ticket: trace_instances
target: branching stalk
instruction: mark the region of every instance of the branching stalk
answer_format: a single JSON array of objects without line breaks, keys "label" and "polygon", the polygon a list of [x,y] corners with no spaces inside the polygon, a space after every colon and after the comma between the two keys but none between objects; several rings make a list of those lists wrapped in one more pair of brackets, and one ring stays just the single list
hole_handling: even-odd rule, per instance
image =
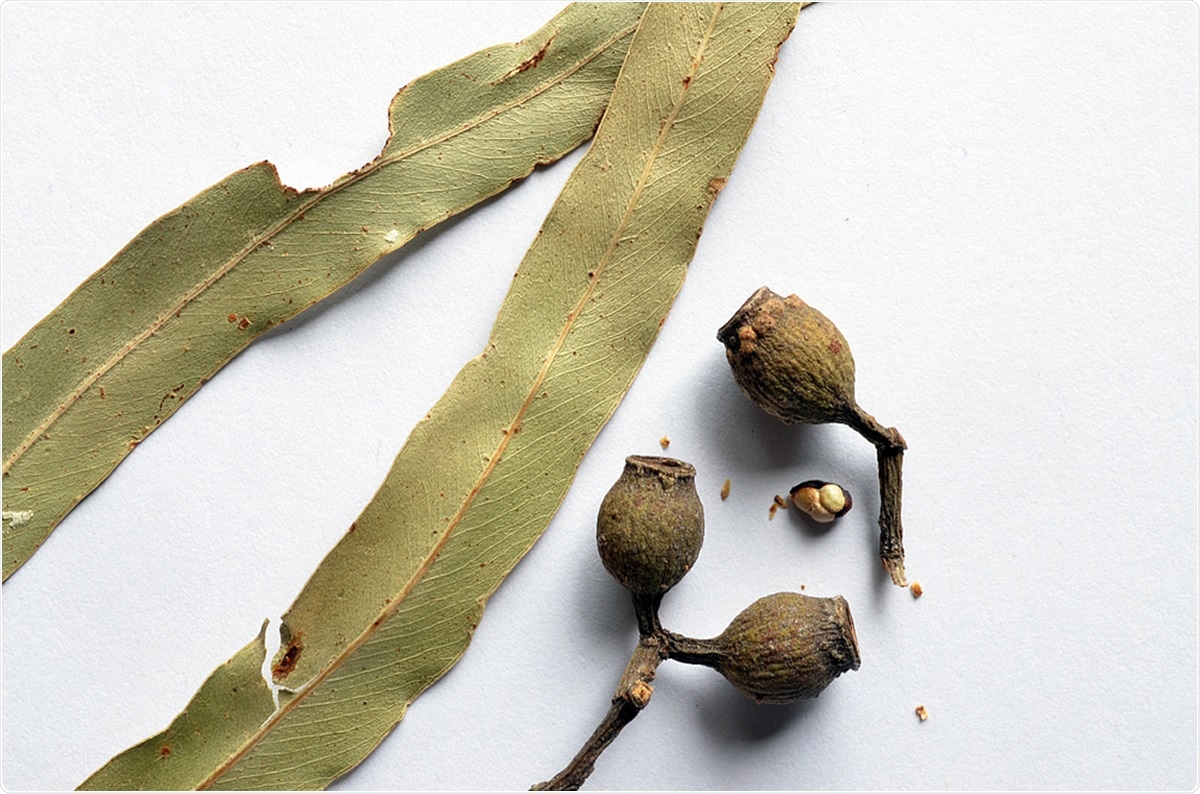
[{"label": "branching stalk", "polygon": [[[549,780],[535,785],[530,790],[561,791],[577,791],[590,775],[600,754],[608,747],[626,725],[634,719],[649,702],[653,689],[650,683],[655,677],[658,665],[666,658],[663,639],[657,633],[642,636],[634,650],[606,715],[579,752],[562,771]],[[657,623],[656,604],[651,618]]]}]

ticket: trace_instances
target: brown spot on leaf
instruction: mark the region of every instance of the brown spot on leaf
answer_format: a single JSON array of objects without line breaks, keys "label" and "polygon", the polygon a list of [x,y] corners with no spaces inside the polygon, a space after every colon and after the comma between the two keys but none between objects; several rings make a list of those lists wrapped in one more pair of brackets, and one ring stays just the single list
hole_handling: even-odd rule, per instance
[{"label": "brown spot on leaf", "polygon": [[707,190],[709,194],[715,197],[726,185],[728,180],[724,177],[713,177],[709,182],[707,186]]},{"label": "brown spot on leaf", "polygon": [[283,655],[273,668],[272,672],[274,678],[279,679],[286,678],[295,668],[298,662],[303,647],[301,641],[301,636],[294,637]]},{"label": "brown spot on leaf", "polygon": [[839,340],[834,339],[830,341],[829,345],[829,349],[830,353],[835,354],[839,353],[842,346]]},{"label": "brown spot on leaf", "polygon": [[227,318],[228,322],[232,323],[236,323],[238,319],[236,313],[230,313]]},{"label": "brown spot on leaf", "polygon": [[165,759],[170,756],[172,752],[170,746],[165,745],[160,748],[159,753],[160,760]]},{"label": "brown spot on leaf", "polygon": [[238,323],[238,330],[246,330],[250,326],[250,322],[249,317],[243,316]]},{"label": "brown spot on leaf", "polygon": [[521,73],[537,66],[544,58],[550,45],[557,33],[555,33],[540,47],[537,53],[530,58],[518,65],[516,69],[516,73]]}]

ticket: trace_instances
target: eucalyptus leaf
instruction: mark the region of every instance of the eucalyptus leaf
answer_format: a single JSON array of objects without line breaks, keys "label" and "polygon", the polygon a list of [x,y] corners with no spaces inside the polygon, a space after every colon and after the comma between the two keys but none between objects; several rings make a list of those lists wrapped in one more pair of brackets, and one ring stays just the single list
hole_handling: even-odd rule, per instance
[{"label": "eucalyptus leaf", "polygon": [[[114,758],[84,783],[85,788],[155,788],[173,786],[255,789],[321,788],[360,762],[403,717],[409,703],[450,668],[464,652],[489,596],[542,533],[569,488],[580,460],[632,384],[681,286],[709,209],[727,180],[762,103],[780,43],[790,34],[799,6],[791,4],[661,4],[646,10],[594,142],[571,176],[518,270],[485,350],[468,364],[406,442],[380,490],[314,574],[283,620],[281,649],[272,661],[274,683],[281,687],[279,708],[239,737],[197,724],[214,738],[199,752],[176,747],[162,759],[163,740],[189,715],[212,711],[212,700],[219,697],[225,711],[242,709],[261,716],[261,695],[256,685],[231,691],[206,684],[168,731]],[[187,768],[186,775],[172,777],[171,767]]]},{"label": "eucalyptus leaf", "polygon": [[558,159],[590,137],[602,113],[644,3],[574,4],[522,42],[491,47],[429,74],[400,90],[390,105],[388,142],[378,158],[322,189],[299,192],[281,184],[273,165],[264,161],[232,174],[150,225],[3,355],[3,578],[7,578],[28,559],[74,506],[105,479],[128,453],[253,339],[328,295],[422,231],[505,189],[540,164]]}]

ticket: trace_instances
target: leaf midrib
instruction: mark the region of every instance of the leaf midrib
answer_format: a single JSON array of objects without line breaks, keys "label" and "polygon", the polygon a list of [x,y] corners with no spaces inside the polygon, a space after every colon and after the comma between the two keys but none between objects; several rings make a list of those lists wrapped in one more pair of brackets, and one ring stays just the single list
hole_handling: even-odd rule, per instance
[{"label": "leaf midrib", "polygon": [[[288,227],[319,203],[385,167],[471,131],[494,118],[532,100],[571,77],[618,41],[636,30],[636,25],[631,25],[611,36],[560,76],[540,86],[535,90],[499,108],[490,110],[461,127],[404,151],[388,156],[381,155],[361,168],[344,176],[330,185],[313,193],[313,198],[300,205],[276,224],[254,238],[223,265],[185,293],[181,299],[79,382],[64,401],[24,438],[4,461],[0,470],[6,476],[13,467],[86,392],[144,342],[151,337],[192,302],[246,259],[253,251]],[[295,190],[279,183],[284,190]],[[404,245],[406,239],[391,250]]]},{"label": "leaf midrib", "polygon": [[478,478],[447,526],[422,563],[400,590],[365,630],[324,668],[293,693],[291,698],[267,719],[256,733],[225,762],[196,786],[198,790],[207,789],[227,772],[286,716],[314,691],[377,631],[397,610],[429,571],[495,468],[537,394],[553,363],[557,358],[575,322],[591,297],[639,202],[657,158],[689,93],[718,19],[725,5],[721,2],[714,10],[678,99],[662,124],[656,141],[625,211],[594,271],[596,276],[590,280],[580,299],[566,318],[564,325],[516,414]]}]

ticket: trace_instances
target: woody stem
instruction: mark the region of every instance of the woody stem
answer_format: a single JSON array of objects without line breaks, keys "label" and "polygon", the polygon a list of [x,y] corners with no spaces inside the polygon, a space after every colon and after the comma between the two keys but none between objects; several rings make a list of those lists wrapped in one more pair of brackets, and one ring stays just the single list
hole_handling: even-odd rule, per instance
[{"label": "woody stem", "polygon": [[903,530],[901,520],[902,469],[903,455],[907,445],[897,428],[884,427],[872,416],[855,405],[846,423],[875,445],[877,452],[878,475],[880,496],[880,557],[894,584],[904,587],[908,585],[904,568]]},{"label": "woody stem", "polygon": [[531,790],[544,791],[577,791],[592,772],[599,756],[612,742],[624,727],[635,718],[648,703],[653,689],[650,685],[655,676],[657,667],[666,657],[662,641],[656,633],[642,636],[631,657],[607,713],[581,750],[562,771],[549,780],[535,785]]}]

